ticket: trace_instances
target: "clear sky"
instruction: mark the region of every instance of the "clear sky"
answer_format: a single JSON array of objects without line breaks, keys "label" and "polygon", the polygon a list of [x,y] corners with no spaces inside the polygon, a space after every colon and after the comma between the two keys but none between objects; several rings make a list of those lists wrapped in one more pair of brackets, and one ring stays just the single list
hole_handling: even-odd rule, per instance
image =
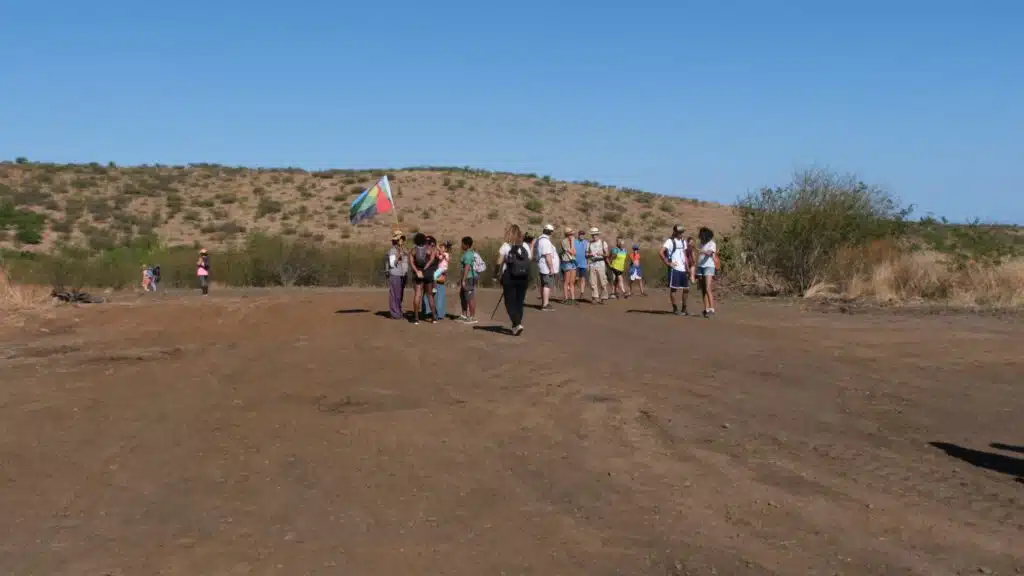
[{"label": "clear sky", "polygon": [[750,189],[785,183],[795,168],[825,166],[886,187],[917,207],[915,214],[1024,223],[1024,5],[1022,0],[812,0],[682,0],[352,1],[180,0],[173,2],[110,0],[4,0],[0,10],[0,158],[23,156],[40,161],[297,166],[311,169],[453,165],[538,173],[728,202]]}]

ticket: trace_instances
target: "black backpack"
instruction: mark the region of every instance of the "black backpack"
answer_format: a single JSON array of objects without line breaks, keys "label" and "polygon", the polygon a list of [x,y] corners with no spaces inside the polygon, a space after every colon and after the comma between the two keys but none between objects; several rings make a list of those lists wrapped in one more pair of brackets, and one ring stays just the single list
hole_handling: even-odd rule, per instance
[{"label": "black backpack", "polygon": [[528,278],[530,270],[530,262],[529,255],[525,247],[521,244],[512,245],[505,258],[506,271],[510,277],[519,279],[524,278]]},{"label": "black backpack", "polygon": [[152,272],[153,278],[157,281],[159,281],[161,272],[160,270],[160,266],[159,265],[152,268]]}]

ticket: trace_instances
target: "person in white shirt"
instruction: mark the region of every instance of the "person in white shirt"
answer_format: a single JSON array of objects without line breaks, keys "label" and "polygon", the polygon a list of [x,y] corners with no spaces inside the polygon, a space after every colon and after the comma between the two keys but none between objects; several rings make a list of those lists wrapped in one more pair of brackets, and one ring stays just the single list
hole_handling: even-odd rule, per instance
[{"label": "person in white shirt", "polygon": [[697,235],[701,245],[698,257],[697,272],[703,297],[704,310],[703,317],[710,318],[715,312],[715,305],[713,291],[713,285],[719,260],[713,231],[706,227],[701,227]]},{"label": "person in white shirt", "polygon": [[541,290],[541,311],[553,311],[550,301],[552,287],[557,276],[559,264],[555,248],[550,238],[550,234],[554,232],[553,224],[546,224],[541,235],[535,242],[536,249],[534,256],[537,261],[539,270]]},{"label": "person in white shirt", "polygon": [[670,291],[670,301],[674,315],[687,315],[685,296],[694,278],[693,265],[689,257],[689,248],[683,236],[685,229],[680,223],[673,227],[671,237],[666,240],[662,247],[661,254],[662,259],[668,270],[668,283]]},{"label": "person in white shirt", "polygon": [[600,230],[594,226],[590,230],[591,238],[586,251],[592,295],[591,303],[602,304],[609,299],[608,292],[607,263],[609,253],[608,244],[600,236]]}]

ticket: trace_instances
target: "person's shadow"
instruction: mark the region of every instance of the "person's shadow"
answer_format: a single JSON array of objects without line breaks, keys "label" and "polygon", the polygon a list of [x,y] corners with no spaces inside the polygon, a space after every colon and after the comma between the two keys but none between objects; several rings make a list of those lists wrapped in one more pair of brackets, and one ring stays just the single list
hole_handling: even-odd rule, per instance
[{"label": "person's shadow", "polygon": [[[941,450],[951,457],[956,458],[977,467],[1016,477],[1017,482],[1024,483],[1024,459],[1001,454],[976,450],[944,442],[931,442],[930,445]],[[992,443],[993,448],[1021,453],[1024,453],[1024,447],[1011,446],[1003,444]]]},{"label": "person's shadow", "polygon": [[491,325],[489,326],[474,326],[472,329],[501,335],[511,336],[513,332],[509,329],[499,325]]}]

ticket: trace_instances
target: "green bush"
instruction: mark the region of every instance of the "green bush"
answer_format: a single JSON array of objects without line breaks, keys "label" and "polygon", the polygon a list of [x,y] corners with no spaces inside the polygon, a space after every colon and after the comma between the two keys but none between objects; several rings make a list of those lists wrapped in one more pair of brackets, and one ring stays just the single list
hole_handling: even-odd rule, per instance
[{"label": "green bush", "polygon": [[524,203],[525,209],[531,212],[540,213],[543,209],[543,204],[540,200],[535,198],[531,198]]},{"label": "green bush", "polygon": [[802,293],[816,283],[824,280],[831,271],[839,249],[864,245],[874,239],[900,236],[905,230],[904,220],[909,211],[900,208],[895,198],[883,190],[868,185],[849,175],[841,176],[825,170],[809,170],[795,174],[791,183],[783,187],[767,188],[749,194],[739,200],[740,228],[739,234],[750,264],[759,271],[781,280],[785,291]]},{"label": "green bush", "polygon": [[0,230],[5,231],[13,229],[16,241],[25,244],[37,244],[41,243],[46,220],[45,216],[29,210],[16,208],[13,203],[0,203]]},{"label": "green bush", "polygon": [[972,264],[979,264],[983,266],[997,266],[1010,259],[1024,253],[1024,235],[1017,227],[985,225],[978,221],[965,224],[952,224],[944,219],[925,218],[910,229],[929,248],[947,256],[949,265],[955,270],[962,271]]}]

